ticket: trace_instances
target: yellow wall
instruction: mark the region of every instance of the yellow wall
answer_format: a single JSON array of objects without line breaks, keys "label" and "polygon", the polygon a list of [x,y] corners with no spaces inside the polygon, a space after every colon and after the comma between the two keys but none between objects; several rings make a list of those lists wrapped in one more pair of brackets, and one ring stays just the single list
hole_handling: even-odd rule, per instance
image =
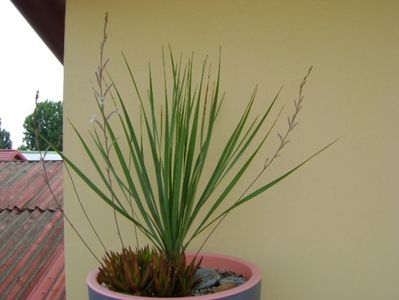
[{"label": "yellow wall", "polygon": [[[256,83],[260,85],[259,100],[269,100],[280,85],[285,84],[282,98],[288,112],[299,81],[309,66],[314,64],[314,70],[306,90],[306,98],[300,124],[289,145],[266,179],[278,174],[336,137],[340,137],[339,143],[272,191],[232,214],[206,246],[206,250],[244,257],[258,264],[263,272],[263,299],[274,300],[399,299],[399,192],[397,183],[399,162],[398,118],[399,114],[399,1],[274,0],[264,1],[209,0],[197,1],[88,1],[68,0],[66,22],[65,81],[65,115],[84,132],[88,126],[88,121],[95,110],[90,84],[94,82],[93,70],[96,66],[104,12],[110,12],[108,55],[112,58],[112,73],[125,74],[118,51],[124,50],[141,73],[149,60],[159,62],[162,45],[170,43],[177,52],[190,53],[193,49],[199,58],[208,52],[214,63],[221,45],[223,53],[223,87],[227,92],[223,122],[228,126],[232,117],[236,116]],[[97,264],[66,225],[66,262],[68,299],[85,299],[85,275]],[[119,245],[101,204],[96,203],[91,194],[82,187],[81,194],[95,214],[96,224],[103,231],[108,244]],[[81,216],[72,192],[71,184],[67,181],[65,185],[66,212],[101,256],[101,251],[87,228],[80,220]],[[65,150],[83,166],[87,164],[69,125],[66,125]]]}]

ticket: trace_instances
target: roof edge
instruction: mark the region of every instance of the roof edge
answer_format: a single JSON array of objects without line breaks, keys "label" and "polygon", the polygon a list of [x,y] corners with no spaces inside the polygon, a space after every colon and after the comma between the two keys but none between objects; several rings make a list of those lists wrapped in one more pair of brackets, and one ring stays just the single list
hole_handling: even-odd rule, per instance
[{"label": "roof edge", "polygon": [[35,31],[60,62],[63,65],[64,51],[64,42],[65,20],[65,14],[66,0],[43,0],[39,1],[33,0],[10,0]]}]

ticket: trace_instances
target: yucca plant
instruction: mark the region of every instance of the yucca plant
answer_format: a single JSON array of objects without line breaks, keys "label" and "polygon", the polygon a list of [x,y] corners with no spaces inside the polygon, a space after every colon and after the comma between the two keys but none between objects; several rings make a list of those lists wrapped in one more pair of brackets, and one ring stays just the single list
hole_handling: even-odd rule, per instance
[{"label": "yucca plant", "polygon": [[[154,83],[151,66],[148,75],[148,85],[145,90],[139,85],[133,69],[125,55],[123,57],[129,80],[136,96],[128,99],[123,96],[117,83],[107,71],[108,61],[104,59],[104,47],[107,37],[105,24],[99,68],[96,73],[97,86],[95,94],[99,115],[93,118],[93,128],[90,142],[86,141],[80,131],[72,125],[88,159],[98,176],[99,182],[92,178],[80,167],[61,152],[67,167],[72,169],[99,197],[113,209],[117,228],[119,233],[118,213],[133,223],[168,260],[177,261],[193,240],[206,230],[211,231],[233,210],[255,198],[281,181],[331,145],[326,146],[285,173],[267,183],[259,184],[260,177],[280,154],[297,122],[297,117],[302,107],[304,86],[311,70],[306,75],[300,85],[298,97],[294,101],[294,113],[288,117],[287,130],[278,133],[279,145],[247,187],[238,196],[234,189],[242,179],[262,148],[270,138],[281,112],[274,113],[273,119],[269,121],[280,93],[255,117],[251,115],[257,90],[255,89],[213,166],[208,165],[218,118],[222,113],[223,94],[220,89],[221,77],[220,57],[216,74],[213,76],[206,58],[203,62],[200,71],[195,70],[193,57],[176,59],[172,50],[162,53],[162,65],[163,81],[159,84]],[[167,294],[166,288],[160,284],[165,275],[161,271],[151,283]],[[141,276],[136,285],[146,285],[146,269],[136,276]],[[158,270],[165,270],[164,261],[158,260]],[[138,263],[125,258],[123,266]],[[164,91],[160,100],[156,95],[159,89]],[[105,261],[111,261],[117,259],[111,254]],[[173,268],[179,268],[176,262]]]}]

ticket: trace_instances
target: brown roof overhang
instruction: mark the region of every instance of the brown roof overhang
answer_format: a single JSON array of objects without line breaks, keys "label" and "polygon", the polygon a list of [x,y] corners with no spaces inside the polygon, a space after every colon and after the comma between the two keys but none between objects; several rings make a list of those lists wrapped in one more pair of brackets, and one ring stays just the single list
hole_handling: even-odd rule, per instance
[{"label": "brown roof overhang", "polygon": [[41,38],[61,63],[63,64],[64,48],[65,11],[65,6],[66,0],[11,0],[11,1]]}]

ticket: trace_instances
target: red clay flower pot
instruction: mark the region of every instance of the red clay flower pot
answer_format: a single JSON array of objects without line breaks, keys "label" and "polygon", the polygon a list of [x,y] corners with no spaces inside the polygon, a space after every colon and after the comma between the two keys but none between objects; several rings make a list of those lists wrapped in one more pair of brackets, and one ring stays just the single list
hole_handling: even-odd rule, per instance
[{"label": "red clay flower pot", "polygon": [[[260,300],[261,288],[261,272],[255,265],[247,261],[235,257],[206,253],[198,255],[203,257],[202,266],[205,267],[232,271],[242,275],[248,280],[245,283],[237,287],[224,291],[212,294],[199,296],[175,297],[170,298],[148,297],[126,295],[109,290],[99,284],[96,279],[98,271],[97,269],[92,271],[88,276],[87,281],[89,292],[89,299],[92,300],[158,300],[166,299],[173,300],[254,300]],[[187,260],[190,261],[195,255],[191,253],[187,253]]]}]

